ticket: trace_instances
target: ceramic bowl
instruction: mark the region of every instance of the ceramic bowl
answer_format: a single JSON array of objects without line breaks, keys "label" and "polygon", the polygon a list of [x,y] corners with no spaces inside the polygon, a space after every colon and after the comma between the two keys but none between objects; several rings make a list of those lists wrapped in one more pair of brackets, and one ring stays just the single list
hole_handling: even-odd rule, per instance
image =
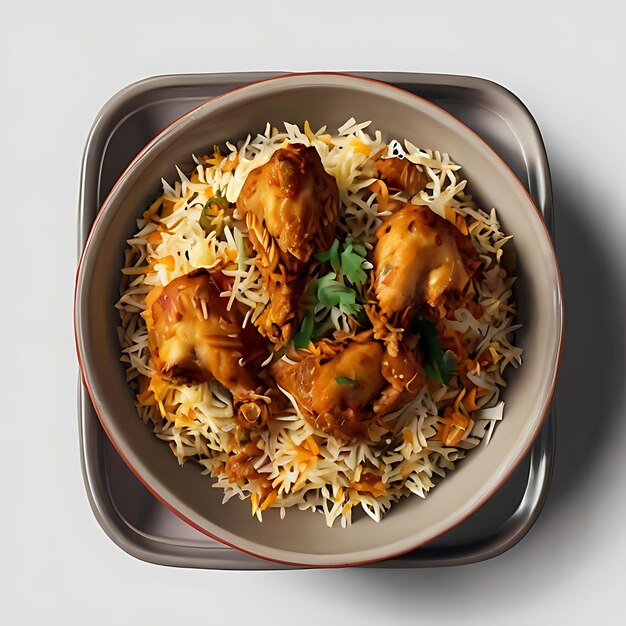
[{"label": "ceramic bowl", "polygon": [[[128,466],[160,501],[197,529],[229,545],[262,558],[306,566],[345,566],[385,559],[411,550],[452,528],[483,504],[500,486],[526,454],[539,431],[549,409],[558,368],[562,335],[562,300],[558,268],[548,231],[525,189],[502,160],[479,137],[451,115],[426,100],[382,82],[336,74],[302,74],[261,81],[211,100],[175,121],[144,148],[125,171],[102,206],[84,248],[77,275],[75,307],[75,331],[82,377],[105,431]],[[116,331],[119,320],[116,309],[125,241],[136,231],[136,220],[159,191],[161,178],[176,179],[175,164],[189,162],[190,155],[264,129],[267,120],[278,127],[284,120],[301,123],[307,118],[313,127],[337,127],[350,118],[370,121],[387,138],[406,138],[416,145],[445,151],[462,166],[474,196],[485,210],[496,206],[504,231],[512,234],[519,278],[515,288],[522,327],[515,340],[524,349],[523,366],[508,375],[510,383],[502,395],[506,402],[505,418],[499,425],[489,445],[476,448],[425,499],[409,497],[396,504],[379,524],[364,516],[346,529],[326,527],[322,516],[290,509],[281,521],[277,511],[265,511],[263,524],[250,515],[249,502],[231,500],[222,505],[222,495],[192,462],[180,468],[171,452],[136,415],[133,391],[126,382]]]}]

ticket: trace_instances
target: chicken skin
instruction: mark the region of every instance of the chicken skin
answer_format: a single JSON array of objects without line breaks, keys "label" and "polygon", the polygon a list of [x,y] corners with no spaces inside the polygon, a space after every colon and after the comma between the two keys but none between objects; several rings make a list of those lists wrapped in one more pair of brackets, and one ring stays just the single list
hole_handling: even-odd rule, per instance
[{"label": "chicken skin", "polygon": [[378,158],[375,163],[379,171],[379,177],[391,188],[407,192],[412,196],[423,190],[426,186],[429,179],[426,173],[420,170],[416,165],[405,158],[401,159],[396,157],[391,158]]},{"label": "chicken skin", "polygon": [[373,409],[376,415],[383,416],[396,410],[414,398],[426,384],[426,375],[421,361],[422,355],[414,336],[406,336],[394,353],[387,347],[381,363],[381,372],[388,384],[373,404]]},{"label": "chicken skin", "polygon": [[271,365],[271,372],[277,384],[293,396],[307,418],[318,428],[340,439],[347,440],[366,438],[368,426],[372,419],[391,412],[416,395],[425,383],[425,377],[417,353],[405,351],[395,358],[387,354],[382,344],[372,340],[363,342],[351,341],[331,359],[312,354],[295,363],[282,359]]},{"label": "chicken skin", "polygon": [[462,292],[479,265],[479,259],[469,237],[463,235],[451,224],[433,212],[430,208],[407,203],[385,220],[376,232],[376,241],[372,258],[375,273],[374,291],[381,310],[388,319],[410,307],[425,303],[432,308],[438,307],[447,292]]},{"label": "chicken skin", "polygon": [[326,172],[315,148],[298,144],[289,145],[276,151],[268,162],[250,172],[237,200],[238,211],[245,217],[251,242],[258,257],[258,266],[269,294],[269,304],[255,322],[260,332],[275,344],[282,345],[291,339],[294,329],[296,303],[305,286],[302,276],[311,257],[317,252],[327,249],[333,241],[337,221],[339,197],[336,180]]},{"label": "chicken skin", "polygon": [[220,292],[211,275],[202,269],[172,280],[167,286],[153,290],[146,299],[147,308],[143,315],[147,325],[150,349],[157,372],[166,379],[181,383],[200,383],[215,379],[232,393],[238,421],[245,428],[258,428],[264,425],[268,417],[268,408],[262,397],[262,384],[253,373],[267,352],[263,340],[254,327],[248,326],[242,329],[243,315],[236,303],[231,310],[227,310],[227,299],[220,297]]}]

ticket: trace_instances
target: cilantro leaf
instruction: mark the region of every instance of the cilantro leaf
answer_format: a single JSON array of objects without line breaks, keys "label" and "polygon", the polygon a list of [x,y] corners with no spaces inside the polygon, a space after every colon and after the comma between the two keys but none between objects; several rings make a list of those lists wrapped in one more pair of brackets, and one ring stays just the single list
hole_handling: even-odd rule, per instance
[{"label": "cilantro leaf", "polygon": [[[367,275],[363,267],[365,261],[366,253],[364,246],[349,243],[344,245],[344,248],[340,256],[341,271],[343,276],[356,287],[362,286],[367,281]],[[363,251],[364,254],[358,254]]]},{"label": "cilantro leaf", "polygon": [[[229,204],[225,197],[219,196],[213,196],[207,200],[201,212],[199,223],[200,227],[208,234],[215,230],[219,231],[217,235],[221,234],[221,228],[216,228],[214,221],[218,216],[220,211],[224,212],[229,209]],[[216,203],[221,209],[216,210],[211,206]]]},{"label": "cilantro leaf", "polygon": [[331,331],[335,328],[332,320],[330,315],[326,314],[324,318],[319,322],[316,320],[312,335],[311,340],[315,342],[327,335]]},{"label": "cilantro leaf", "polygon": [[315,258],[322,263],[329,263],[333,270],[320,277],[312,279],[300,303],[308,312],[302,322],[300,330],[293,339],[295,349],[305,348],[310,341],[316,341],[324,336],[335,327],[337,309],[340,314],[357,319],[360,325],[366,325],[370,321],[364,314],[363,304],[364,300],[363,288],[368,279],[367,271],[373,267],[367,260],[367,250],[364,245],[349,241],[344,243],[335,238],[328,250],[315,254]]},{"label": "cilantro leaf", "polygon": [[423,319],[417,319],[415,324],[421,338],[421,346],[424,353],[424,367],[427,377],[441,384],[447,385],[456,371],[456,358],[451,351],[444,351],[439,341],[435,325]]},{"label": "cilantro leaf", "polygon": [[305,348],[309,345],[314,329],[314,324],[315,320],[313,311],[311,310],[306,315],[302,322],[300,330],[293,338],[294,347],[297,349],[301,349]]},{"label": "cilantro leaf", "polygon": [[339,308],[342,313],[352,317],[355,317],[364,310],[361,304],[352,304],[348,303],[346,304],[339,304]]},{"label": "cilantro leaf", "polygon": [[338,384],[345,385],[350,385],[355,386],[358,384],[356,380],[350,378],[344,377],[336,377],[335,380]]},{"label": "cilantro leaf", "polygon": [[352,305],[356,305],[357,294],[355,290],[345,285],[344,283],[337,280],[337,273],[331,272],[317,280],[317,298],[319,303],[326,307],[330,308],[342,305],[347,306]]},{"label": "cilantro leaf", "polygon": [[367,280],[367,274],[365,270],[371,269],[371,265],[367,262],[367,249],[361,244],[350,242],[345,242],[341,243],[336,238],[329,249],[315,255],[316,259],[322,262],[329,262],[336,275],[345,277],[348,282],[358,288],[365,284]]},{"label": "cilantro leaf", "polygon": [[441,361],[435,359],[431,362],[425,364],[425,371],[428,377],[442,384],[447,385],[456,371],[456,358],[451,351],[446,351]]},{"label": "cilantro leaf", "polygon": [[352,242],[353,251],[357,254],[365,259],[367,256],[367,250],[363,244],[353,243]]},{"label": "cilantro leaf", "polygon": [[339,273],[340,269],[339,248],[339,240],[335,239],[332,245],[327,251],[316,254],[315,257],[318,260],[322,262],[329,261],[331,266],[335,273]]},{"label": "cilantro leaf", "polygon": [[222,206],[222,208],[227,209],[229,208],[229,204],[225,197],[216,195],[209,198],[205,204],[204,207],[205,210],[210,208],[213,203],[216,203]]}]

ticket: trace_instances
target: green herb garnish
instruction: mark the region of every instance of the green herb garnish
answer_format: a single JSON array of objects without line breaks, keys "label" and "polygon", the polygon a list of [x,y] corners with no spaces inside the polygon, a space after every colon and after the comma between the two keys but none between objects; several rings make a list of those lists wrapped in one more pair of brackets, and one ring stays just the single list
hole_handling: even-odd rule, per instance
[{"label": "green herb garnish", "polygon": [[357,381],[350,378],[344,377],[336,377],[335,380],[338,384],[343,385],[348,385],[355,386],[358,384]]},{"label": "green herb garnish", "polygon": [[341,243],[336,238],[329,249],[315,255],[316,259],[322,262],[328,261],[336,275],[345,278],[349,283],[358,288],[364,285],[367,280],[367,276],[366,269],[371,269],[371,266],[367,260],[367,249],[361,244],[350,242],[345,242]]},{"label": "green herb garnish", "polygon": [[339,273],[340,269],[339,248],[339,242],[336,238],[330,248],[326,251],[316,254],[315,257],[318,261],[324,262],[328,261],[335,273]]},{"label": "green herb garnish", "polygon": [[229,209],[229,204],[225,197],[219,196],[211,196],[204,205],[204,209],[207,209],[214,203],[220,204],[224,209]]},{"label": "green herb garnish", "polygon": [[306,315],[302,323],[300,331],[293,338],[294,347],[297,349],[302,349],[307,347],[311,340],[314,329],[315,320],[313,311],[311,310]]},{"label": "green herb garnish", "polygon": [[298,349],[306,347],[311,340],[315,341],[321,338],[335,327],[330,314],[333,309],[338,310],[342,314],[356,319],[358,324],[362,326],[369,322],[362,305],[365,300],[364,287],[368,278],[367,272],[372,266],[367,260],[367,249],[361,244],[350,242],[341,242],[336,238],[329,249],[315,255],[315,259],[323,263],[328,262],[333,270],[311,281],[303,300],[309,310],[302,322],[300,330],[294,338],[294,347]]},{"label": "green herb garnish", "polygon": [[357,303],[357,292],[352,288],[345,285],[342,281],[338,280],[336,273],[331,272],[316,281],[316,294],[318,302],[326,308],[339,307],[340,311],[348,315],[355,315],[362,309],[361,305]]},{"label": "green herb garnish", "polygon": [[[204,231],[209,234],[215,230],[214,219],[229,208],[229,203],[223,196],[213,196],[208,199],[203,208],[199,220],[199,224]],[[217,204],[221,206],[220,209],[211,213],[213,204]]]},{"label": "green herb garnish", "polygon": [[367,277],[364,267],[367,263],[366,258],[367,252],[364,246],[357,244],[348,243],[344,244],[344,248],[340,256],[341,273],[354,287],[359,287],[365,284]]},{"label": "green herb garnish", "polygon": [[444,351],[439,341],[435,325],[423,319],[416,319],[415,326],[421,337],[421,346],[424,353],[424,367],[426,374],[429,378],[447,386],[452,376],[456,373],[456,357],[452,351]]}]

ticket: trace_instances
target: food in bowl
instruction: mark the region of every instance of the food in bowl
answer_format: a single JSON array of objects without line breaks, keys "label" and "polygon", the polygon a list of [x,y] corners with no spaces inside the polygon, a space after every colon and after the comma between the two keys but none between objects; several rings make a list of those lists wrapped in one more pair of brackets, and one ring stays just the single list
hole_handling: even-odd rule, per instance
[{"label": "food in bowl", "polygon": [[472,448],[488,442],[505,409],[500,397],[505,367],[521,363],[521,350],[512,343],[516,329],[511,258],[503,254],[509,237],[502,232],[494,209],[485,213],[466,192],[459,166],[441,152],[419,149],[408,141],[384,140],[382,134],[352,119],[334,132],[286,123],[282,132],[268,125],[259,135],[224,145],[195,160],[195,167],[173,185],[163,182],[163,192],[138,220],[138,231],[128,242],[123,271],[120,338],[129,382],[136,387],[138,413],[171,448],[180,463],[195,458],[228,498],[250,499],[253,514],[261,520],[266,509],[277,508],[282,516],[292,506],[323,512],[327,525],[348,525],[359,508],[376,521],[403,495],[423,496]]}]

